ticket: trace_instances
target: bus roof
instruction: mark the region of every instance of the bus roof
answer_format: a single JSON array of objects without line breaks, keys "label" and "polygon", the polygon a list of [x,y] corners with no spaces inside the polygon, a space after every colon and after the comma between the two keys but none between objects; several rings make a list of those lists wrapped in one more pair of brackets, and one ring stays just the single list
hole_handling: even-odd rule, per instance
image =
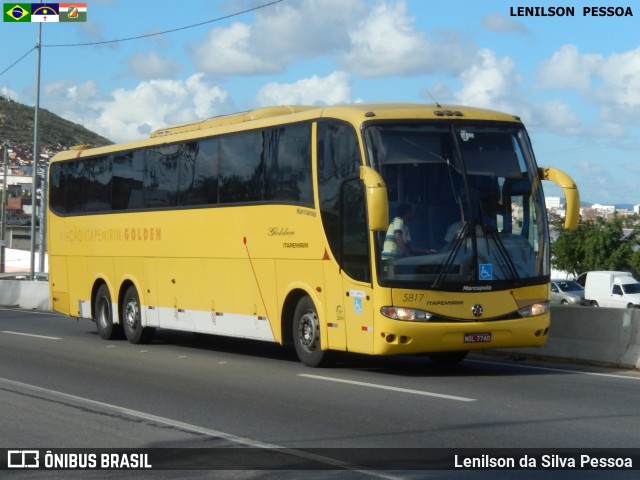
[{"label": "bus roof", "polygon": [[475,119],[520,121],[518,117],[498,112],[471,107],[453,106],[442,107],[437,105],[400,103],[361,103],[326,107],[301,105],[288,105],[268,107],[227,115],[166,127],[153,131],[150,136],[152,138],[197,130],[201,130],[239,123],[288,115],[315,110],[315,117],[356,117],[372,118],[379,115],[385,118],[439,118],[448,116],[453,117],[471,117]]},{"label": "bus roof", "polygon": [[180,124],[157,129],[150,134],[150,138],[126,143],[88,149],[83,148],[61,152],[54,157],[55,161],[125,150],[140,148],[144,146],[162,144],[168,141],[181,141],[240,130],[239,124],[254,123],[250,126],[246,125],[242,128],[262,128],[274,124],[311,120],[321,118],[339,118],[357,125],[369,120],[400,119],[460,119],[511,122],[520,122],[520,117],[491,110],[457,105],[444,105],[409,103],[358,103],[332,106],[288,105],[267,107]]}]

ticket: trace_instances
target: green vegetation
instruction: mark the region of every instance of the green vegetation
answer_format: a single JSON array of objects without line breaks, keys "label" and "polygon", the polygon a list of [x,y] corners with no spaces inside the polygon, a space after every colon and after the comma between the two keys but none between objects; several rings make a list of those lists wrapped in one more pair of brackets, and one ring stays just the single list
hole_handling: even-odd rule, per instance
[{"label": "green vegetation", "polygon": [[[40,109],[38,118],[39,128],[38,142],[41,147],[45,146],[67,148],[75,145],[88,144],[95,146],[111,145],[113,142],[90,131],[84,127],[64,119],[44,109]],[[34,107],[25,105],[0,96],[0,142],[7,140],[11,146],[29,146],[33,144]]]},{"label": "green vegetation", "polygon": [[620,270],[636,272],[640,272],[640,249],[634,250],[640,239],[640,224],[636,215],[631,231],[626,236],[623,228],[631,226],[630,219],[616,216],[608,220],[599,217],[593,220],[581,221],[576,231],[566,231],[561,228],[562,219],[556,218],[551,221],[551,228],[558,232],[558,236],[551,246],[552,259],[551,263],[554,268],[572,273],[576,276],[583,272],[595,270]]}]

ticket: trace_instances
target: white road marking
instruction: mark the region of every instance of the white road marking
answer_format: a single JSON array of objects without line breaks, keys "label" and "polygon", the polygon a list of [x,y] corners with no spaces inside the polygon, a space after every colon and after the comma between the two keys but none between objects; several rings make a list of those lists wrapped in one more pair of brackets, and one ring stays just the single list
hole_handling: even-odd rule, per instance
[{"label": "white road marking", "polygon": [[63,318],[69,318],[59,313],[51,311],[45,311],[27,310],[23,310],[19,308],[0,308],[0,311],[7,311],[17,313],[22,313],[30,315],[42,315],[55,316]]},{"label": "white road marking", "polygon": [[506,363],[487,361],[466,359],[465,362],[474,363],[493,365],[510,366],[527,369],[558,372],[567,373],[581,374],[595,376],[618,378],[630,380],[640,380],[640,377],[628,375],[621,375],[609,373],[602,373],[579,370],[564,369],[549,367],[544,367],[529,365]]},{"label": "white road marking", "polygon": [[53,340],[60,340],[63,338],[57,337],[48,336],[32,334],[10,331],[2,331],[1,333],[16,335],[26,336],[31,337],[44,339]]},{"label": "white road marking", "polygon": [[456,396],[424,391],[419,390],[415,390],[370,383],[335,378],[308,374],[299,374],[298,376],[302,377],[348,384],[393,391],[410,394],[434,397],[458,401],[469,402],[477,401],[477,399]]},{"label": "white road marking", "polygon": [[388,480],[400,480],[400,477],[370,470],[362,470],[359,466],[338,460],[295,449],[238,436],[220,431],[199,426],[151,414],[77,396],[0,377],[0,384],[23,389],[39,394],[46,398],[57,397],[68,402],[72,402],[81,406],[88,406],[130,417],[138,418],[190,432],[226,440],[233,443],[247,447],[276,450],[280,453],[284,453],[332,466],[338,469],[353,471],[363,475]]}]

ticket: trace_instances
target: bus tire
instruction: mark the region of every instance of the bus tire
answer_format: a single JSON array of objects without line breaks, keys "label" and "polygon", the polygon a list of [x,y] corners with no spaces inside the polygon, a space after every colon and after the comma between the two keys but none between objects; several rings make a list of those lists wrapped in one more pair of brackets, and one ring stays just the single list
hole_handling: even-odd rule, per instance
[{"label": "bus tire", "polygon": [[121,339],[125,336],[121,324],[114,324],[113,319],[113,314],[111,297],[107,285],[103,284],[97,289],[94,299],[94,319],[96,323],[97,331],[102,339],[109,340]]},{"label": "bus tire", "polygon": [[293,341],[296,353],[300,361],[304,364],[310,367],[318,367],[327,366],[330,362],[329,353],[321,348],[321,340],[319,320],[315,306],[310,297],[306,296],[300,299],[295,310],[293,320]]},{"label": "bus tire", "polygon": [[137,344],[141,344],[148,343],[155,333],[155,329],[150,327],[143,327],[141,321],[141,316],[139,296],[135,287],[131,285],[125,293],[122,306],[122,314],[121,316],[125,334],[130,343]]},{"label": "bus tire", "polygon": [[435,364],[440,366],[455,365],[459,363],[464,360],[468,353],[468,351],[453,351],[449,352],[441,352],[433,353],[428,355],[429,359]]}]

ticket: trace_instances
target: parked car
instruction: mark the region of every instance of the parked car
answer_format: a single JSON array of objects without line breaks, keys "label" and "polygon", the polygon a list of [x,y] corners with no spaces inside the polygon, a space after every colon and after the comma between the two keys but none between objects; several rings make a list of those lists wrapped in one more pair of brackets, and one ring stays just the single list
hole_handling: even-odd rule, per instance
[{"label": "parked car", "polygon": [[592,306],[597,307],[630,308],[640,308],[640,283],[633,277],[631,273],[622,271],[592,271],[587,273],[585,291],[586,301]]},{"label": "parked car", "polygon": [[582,286],[574,280],[560,280],[562,279],[555,280],[551,279],[551,302],[556,304],[567,305],[585,305],[585,292]]}]

